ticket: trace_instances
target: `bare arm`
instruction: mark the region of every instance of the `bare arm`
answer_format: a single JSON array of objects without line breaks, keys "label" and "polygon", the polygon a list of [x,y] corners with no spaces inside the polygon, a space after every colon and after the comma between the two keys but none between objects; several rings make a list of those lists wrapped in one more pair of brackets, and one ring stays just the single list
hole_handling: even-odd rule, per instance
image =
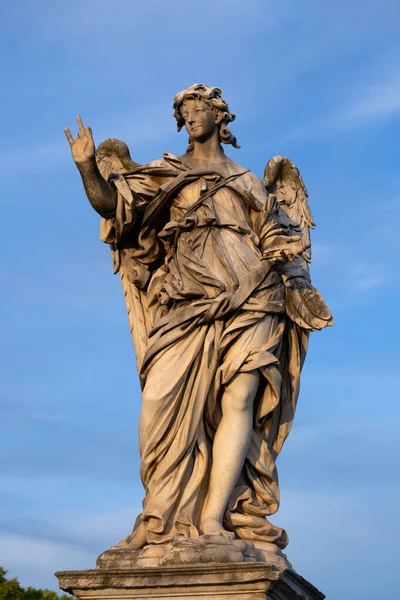
[{"label": "bare arm", "polygon": [[95,147],[91,129],[90,127],[84,127],[80,117],[78,114],[77,119],[79,130],[74,140],[68,128],[64,129],[67,138],[70,145],[73,159],[80,173],[86,194],[93,208],[102,216],[106,218],[111,216],[115,213],[117,201],[117,197],[115,189],[102,176],[97,166],[95,158]]}]

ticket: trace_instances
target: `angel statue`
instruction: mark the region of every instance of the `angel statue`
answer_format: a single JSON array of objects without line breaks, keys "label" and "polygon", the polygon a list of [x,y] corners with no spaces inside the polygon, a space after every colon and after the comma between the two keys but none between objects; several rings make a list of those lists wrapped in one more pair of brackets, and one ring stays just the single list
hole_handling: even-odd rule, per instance
[{"label": "angel statue", "polygon": [[240,148],[228,126],[235,118],[217,87],[195,84],[175,96],[173,107],[178,131],[184,127],[189,135],[189,147],[181,157],[166,152],[161,158],[143,166],[131,160],[127,146],[118,139],[109,139],[95,149],[91,130],[77,117],[79,130],[74,139],[69,130],[65,131],[89,201],[101,218],[101,239],[111,247],[115,273],[120,272],[142,389],[142,405],[139,429],[141,466],[140,473],[145,492],[142,513],[138,516],[132,532],[117,546],[134,550],[169,543],[176,538],[195,540],[203,536],[219,536],[249,542],[259,549],[283,549],[288,541],[286,532],[266,519],[278,510],[279,492],[276,459],[291,428],[299,392],[300,374],[306,354],[309,332],[332,325],[332,315],[310,280],[310,228],[314,227],[304,183],[293,161],[277,155],[267,163],[263,180],[225,155],[222,143]]}]

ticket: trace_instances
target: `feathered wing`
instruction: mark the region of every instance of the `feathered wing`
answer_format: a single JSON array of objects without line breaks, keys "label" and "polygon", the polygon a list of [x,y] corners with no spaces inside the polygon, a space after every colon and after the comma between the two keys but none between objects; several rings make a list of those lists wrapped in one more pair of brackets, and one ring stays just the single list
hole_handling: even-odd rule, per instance
[{"label": "feathered wing", "polygon": [[[308,271],[311,260],[311,251],[310,228],[314,228],[315,226],[308,200],[308,193],[298,169],[290,159],[282,156],[276,156],[269,160],[265,168],[263,182],[268,192],[275,196],[279,207],[280,219],[284,227],[293,235],[300,236],[301,254],[294,259],[297,266]],[[286,311],[291,320],[306,330],[319,330],[333,324],[332,316],[320,293],[306,281],[296,277],[289,281],[286,290]]]},{"label": "feathered wing", "polygon": [[[119,272],[124,293],[130,329],[135,350],[138,371],[140,372],[141,367],[146,350],[150,325],[146,292],[142,291],[128,279],[127,254],[118,243],[112,243],[110,247],[113,259],[114,273]],[[101,143],[96,151],[96,161],[101,174],[106,181],[112,173],[122,174],[141,166],[131,159],[128,147],[120,140],[112,138]],[[124,179],[114,181],[120,194],[126,198],[132,198],[129,188]]]},{"label": "feathered wing", "polygon": [[128,146],[122,141],[115,138],[110,138],[101,143],[96,150],[96,162],[102,176],[103,176],[107,181],[111,173],[123,173],[134,169],[142,165],[138,163],[134,162],[131,158]]}]

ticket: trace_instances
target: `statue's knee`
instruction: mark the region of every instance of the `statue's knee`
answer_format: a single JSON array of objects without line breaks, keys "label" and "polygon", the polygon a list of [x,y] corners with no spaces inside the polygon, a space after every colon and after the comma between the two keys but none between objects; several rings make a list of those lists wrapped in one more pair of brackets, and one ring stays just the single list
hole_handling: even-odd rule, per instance
[{"label": "statue's knee", "polygon": [[227,410],[233,410],[241,412],[246,412],[253,407],[254,400],[259,384],[259,375],[258,371],[254,371],[247,373],[239,373],[228,385],[223,396],[222,409],[224,413],[224,405]]},{"label": "statue's knee", "polygon": [[252,409],[254,396],[251,390],[242,385],[233,385],[226,389],[223,398],[222,406],[222,410],[223,414],[234,411],[243,413],[247,412],[251,407]]}]

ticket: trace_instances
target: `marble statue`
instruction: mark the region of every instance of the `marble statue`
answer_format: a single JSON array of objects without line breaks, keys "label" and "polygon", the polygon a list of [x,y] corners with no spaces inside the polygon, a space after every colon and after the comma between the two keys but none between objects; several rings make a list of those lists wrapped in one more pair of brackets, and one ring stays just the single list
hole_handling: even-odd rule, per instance
[{"label": "marble statue", "polygon": [[257,548],[284,548],[288,541],[285,530],[270,523],[268,517],[278,510],[279,490],[276,459],[292,426],[299,390],[300,374],[306,354],[309,333],[331,325],[334,319],[318,291],[311,285],[309,269],[311,253],[309,229],[314,227],[305,185],[293,161],[278,155],[267,162],[263,180],[225,155],[222,144],[240,148],[228,125],[235,119],[219,88],[196,84],[176,95],[173,106],[178,131],[185,127],[190,143],[182,157],[167,153],[161,158],[143,166],[131,160],[128,148],[121,140],[109,139],[96,149],[90,127],[85,127],[79,117],[76,137],[65,131],[89,201],[101,218],[101,239],[111,246],[115,274],[119,271],[125,296],[142,390],[140,433],[141,477],[145,491],[142,513],[138,516],[132,532],[116,548],[135,549],[213,535],[252,543]]}]

